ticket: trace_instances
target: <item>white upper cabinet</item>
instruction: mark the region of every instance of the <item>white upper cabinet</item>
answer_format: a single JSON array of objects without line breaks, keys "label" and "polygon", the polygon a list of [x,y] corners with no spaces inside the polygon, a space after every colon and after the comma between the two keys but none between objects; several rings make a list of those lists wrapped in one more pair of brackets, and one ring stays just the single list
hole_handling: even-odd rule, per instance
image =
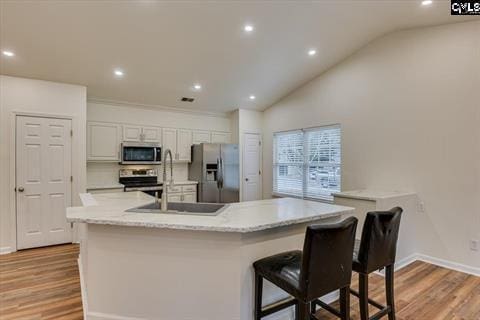
[{"label": "white upper cabinet", "polygon": [[208,131],[193,131],[192,134],[192,144],[209,143],[211,142],[210,132]]},{"label": "white upper cabinet", "polygon": [[162,135],[161,130],[160,128],[152,127],[143,127],[142,130],[143,137],[143,141],[148,142],[156,142],[161,143],[162,141]]},{"label": "white upper cabinet", "polygon": [[230,143],[231,141],[231,133],[223,132],[211,132],[211,143]]},{"label": "white upper cabinet", "polygon": [[142,128],[139,126],[124,125],[123,128],[123,141],[133,141],[137,142],[141,141],[142,133]]},{"label": "white upper cabinet", "polygon": [[180,161],[191,161],[191,156],[192,134],[192,130],[178,129],[177,132],[177,155],[176,159]]},{"label": "white upper cabinet", "polygon": [[162,151],[163,153],[166,149],[170,149],[172,153],[172,158],[176,160],[177,148],[177,130],[175,129],[168,128],[164,128],[162,134]]},{"label": "white upper cabinet", "polygon": [[161,129],[154,127],[145,127],[130,125],[123,125],[123,141],[144,142],[156,142],[161,143]]},{"label": "white upper cabinet", "polygon": [[121,126],[117,124],[97,122],[87,122],[87,161],[119,161],[119,151],[122,133],[121,132]]}]

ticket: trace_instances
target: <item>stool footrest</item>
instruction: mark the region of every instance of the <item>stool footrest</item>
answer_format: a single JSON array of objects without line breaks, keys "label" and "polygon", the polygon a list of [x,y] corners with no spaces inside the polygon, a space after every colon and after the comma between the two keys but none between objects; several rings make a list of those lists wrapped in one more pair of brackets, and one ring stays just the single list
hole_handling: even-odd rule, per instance
[{"label": "stool footrest", "polygon": [[[380,311],[376,313],[376,314],[369,318],[369,320],[376,320],[386,315],[391,311],[391,307],[389,306],[384,306],[381,304],[372,299],[368,298],[368,300],[369,304],[370,304],[379,309],[380,309]],[[350,289],[350,293],[358,298],[360,298],[360,296],[359,292],[355,291],[354,289]]]},{"label": "stool footrest", "polygon": [[318,299],[315,299],[313,302],[317,305],[321,307],[323,309],[333,314],[338,317],[341,317],[341,313],[337,310],[326,303]]},{"label": "stool footrest", "polygon": [[286,298],[288,299],[281,300],[279,301],[266,306],[267,307],[262,308],[261,313],[261,317],[264,317],[276,312],[294,305],[297,303],[297,300],[293,298]]}]

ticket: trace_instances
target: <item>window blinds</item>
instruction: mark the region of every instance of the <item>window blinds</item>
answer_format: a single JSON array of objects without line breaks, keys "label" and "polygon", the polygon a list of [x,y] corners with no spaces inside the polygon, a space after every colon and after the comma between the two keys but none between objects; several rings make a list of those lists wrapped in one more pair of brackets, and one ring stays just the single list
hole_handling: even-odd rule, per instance
[{"label": "window blinds", "polygon": [[273,193],[277,195],[287,195],[304,198],[332,200],[331,193],[340,191],[341,173],[341,132],[339,124],[334,126],[322,127],[277,133],[274,136]]}]

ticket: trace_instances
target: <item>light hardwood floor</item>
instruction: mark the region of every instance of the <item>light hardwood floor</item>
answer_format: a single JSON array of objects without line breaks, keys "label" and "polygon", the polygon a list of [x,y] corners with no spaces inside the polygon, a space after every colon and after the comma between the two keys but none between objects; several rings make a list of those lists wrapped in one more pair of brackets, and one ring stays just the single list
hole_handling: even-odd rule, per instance
[{"label": "light hardwood floor", "polygon": [[[78,245],[63,245],[58,246],[20,251],[12,254],[0,256],[0,320],[69,319],[83,319],[77,260],[78,256]],[[416,262],[395,273],[397,320],[480,320],[480,278],[420,262]],[[379,302],[384,303],[383,286],[383,278],[373,274],[370,279],[370,296]],[[358,300],[351,295],[351,303],[352,320],[358,320]],[[337,319],[324,311],[320,311],[317,315],[322,320]],[[353,277],[353,287],[357,286],[356,276]],[[372,307],[371,314],[376,311]]]}]

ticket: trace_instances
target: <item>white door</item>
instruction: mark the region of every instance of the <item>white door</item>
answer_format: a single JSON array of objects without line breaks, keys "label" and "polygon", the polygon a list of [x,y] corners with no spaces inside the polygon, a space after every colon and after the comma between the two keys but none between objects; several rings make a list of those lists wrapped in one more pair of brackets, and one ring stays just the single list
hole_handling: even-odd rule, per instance
[{"label": "white door", "polygon": [[36,117],[17,116],[16,121],[16,211],[17,221],[17,248],[22,249],[71,242],[71,226],[66,220],[66,207],[71,205],[71,120]]},{"label": "white door", "polygon": [[247,201],[260,200],[261,198],[261,142],[259,134],[244,134],[243,163],[243,181],[242,200]]}]

